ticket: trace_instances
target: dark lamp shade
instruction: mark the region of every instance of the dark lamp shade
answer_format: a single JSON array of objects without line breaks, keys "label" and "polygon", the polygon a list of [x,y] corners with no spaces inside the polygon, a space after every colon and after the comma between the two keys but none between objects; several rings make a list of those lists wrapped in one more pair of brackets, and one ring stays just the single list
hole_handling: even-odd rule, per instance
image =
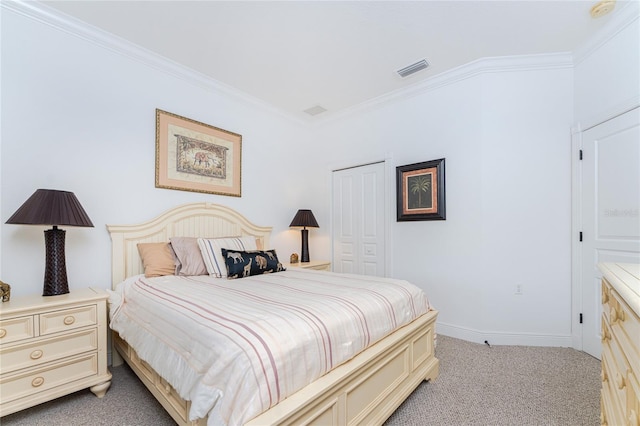
[{"label": "dark lamp shade", "polygon": [[92,227],[94,226],[87,214],[82,207],[80,203],[72,192],[55,190],[39,189],[5,222],[9,224],[48,225],[57,225],[87,227]]},{"label": "dark lamp shade", "polygon": [[69,293],[65,255],[65,237],[66,231],[59,229],[58,225],[68,226],[93,227],[93,224],[77,199],[72,192],[55,190],[39,189],[5,222],[9,224],[42,225],[53,225],[53,229],[44,230],[46,255],[43,296],[55,296]]},{"label": "dark lamp shade", "polygon": [[311,210],[305,209],[300,209],[296,214],[291,223],[290,227],[298,226],[299,227],[313,227],[320,228]]}]

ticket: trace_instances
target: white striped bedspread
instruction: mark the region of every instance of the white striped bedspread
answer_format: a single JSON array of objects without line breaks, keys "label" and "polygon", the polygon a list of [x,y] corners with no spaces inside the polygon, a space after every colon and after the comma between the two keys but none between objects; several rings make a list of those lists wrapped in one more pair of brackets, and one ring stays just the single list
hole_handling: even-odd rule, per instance
[{"label": "white striped bedspread", "polygon": [[231,280],[206,276],[183,277],[171,276],[146,278],[142,275],[128,278],[110,296],[111,327],[155,370],[173,386],[183,399],[191,400],[190,421],[209,415],[208,425],[235,425],[242,424],[268,409],[398,328],[427,312],[431,308],[423,291],[406,281],[392,279],[290,268],[286,271]]}]

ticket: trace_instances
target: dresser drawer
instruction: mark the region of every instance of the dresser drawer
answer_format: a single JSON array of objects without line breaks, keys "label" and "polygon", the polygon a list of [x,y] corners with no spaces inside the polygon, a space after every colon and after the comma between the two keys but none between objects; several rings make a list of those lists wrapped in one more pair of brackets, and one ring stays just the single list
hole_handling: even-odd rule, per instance
[{"label": "dresser drawer", "polygon": [[19,369],[32,367],[49,362],[67,358],[71,356],[90,351],[97,351],[98,345],[97,329],[92,329],[86,330],[42,340],[35,341],[32,343],[17,345],[0,349],[0,356],[2,360],[0,364],[0,373],[5,374]]},{"label": "dresser drawer", "polygon": [[610,379],[612,392],[615,394],[623,409],[625,408],[627,399],[628,376],[631,372],[631,369],[625,356],[621,351],[621,347],[614,334],[609,347],[611,358],[607,359],[610,369]]},{"label": "dresser drawer", "polygon": [[610,307],[611,299],[611,292],[613,291],[611,285],[604,279],[602,279],[601,284],[601,291],[602,313],[604,319],[605,317],[608,323],[610,320],[609,316],[611,305]]},{"label": "dresser drawer", "polygon": [[606,424],[612,426],[623,425],[622,416],[624,412],[624,407],[618,395],[618,391],[616,383],[616,378],[617,370],[609,347],[604,347],[602,354],[602,371],[601,375],[602,381],[602,399],[601,403],[605,408],[605,412]]},{"label": "dresser drawer", "polygon": [[628,379],[627,396],[627,418],[630,426],[640,426],[640,382],[636,376],[629,375]]},{"label": "dresser drawer", "polygon": [[630,365],[634,367],[635,374],[640,375],[640,320],[614,289],[611,292],[611,299],[609,305],[609,319],[612,332],[617,338]]},{"label": "dresser drawer", "polygon": [[67,383],[94,375],[98,374],[98,355],[93,353],[45,366],[39,369],[34,369],[18,374],[3,376],[0,380],[0,398],[4,404],[14,400],[26,397],[35,393],[42,392]]},{"label": "dresser drawer", "polygon": [[96,305],[87,305],[75,308],[49,312],[40,314],[40,335],[46,335],[69,330],[75,329],[86,326],[97,324],[97,309]]},{"label": "dresser drawer", "polygon": [[0,321],[0,343],[4,344],[25,339],[35,337],[34,320],[34,316],[25,316],[23,317],[17,317]]},{"label": "dresser drawer", "polygon": [[617,406],[611,398],[611,396],[604,388],[601,392],[601,424],[604,426],[616,426],[624,424],[619,417],[620,413],[620,407]]}]

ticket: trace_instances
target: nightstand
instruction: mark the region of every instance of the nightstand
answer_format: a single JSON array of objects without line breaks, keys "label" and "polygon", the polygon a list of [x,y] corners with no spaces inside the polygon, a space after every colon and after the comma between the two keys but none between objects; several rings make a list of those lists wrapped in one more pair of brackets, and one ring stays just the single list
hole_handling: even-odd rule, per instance
[{"label": "nightstand", "polygon": [[14,296],[10,302],[0,303],[0,417],[88,387],[97,397],[103,397],[111,383],[111,375],[107,368],[107,292],[99,289],[86,288],[72,291],[68,294],[56,296]]},{"label": "nightstand", "polygon": [[320,261],[301,262],[290,264],[292,263],[285,263],[282,265],[286,268],[298,268],[318,270],[327,271],[331,271],[331,262],[322,260],[318,260]]}]

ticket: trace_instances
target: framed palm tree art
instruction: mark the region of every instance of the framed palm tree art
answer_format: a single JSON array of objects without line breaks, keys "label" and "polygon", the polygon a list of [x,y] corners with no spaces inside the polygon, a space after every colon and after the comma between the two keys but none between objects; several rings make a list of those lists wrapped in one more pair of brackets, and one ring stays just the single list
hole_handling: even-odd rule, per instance
[{"label": "framed palm tree art", "polygon": [[435,160],[396,167],[397,191],[397,221],[446,220],[445,199],[445,158]]}]

